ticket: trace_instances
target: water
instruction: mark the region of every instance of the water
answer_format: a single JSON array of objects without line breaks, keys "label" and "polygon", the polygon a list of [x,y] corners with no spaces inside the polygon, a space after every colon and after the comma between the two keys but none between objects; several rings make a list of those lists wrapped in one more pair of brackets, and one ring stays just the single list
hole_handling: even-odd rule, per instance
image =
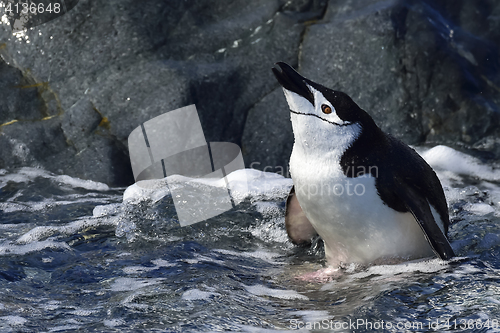
[{"label": "water", "polygon": [[299,248],[289,244],[284,227],[284,201],[292,181],[275,175],[249,171],[250,185],[248,192],[234,193],[238,203],[235,209],[204,222],[181,228],[177,221],[172,199],[166,187],[148,191],[133,186],[126,190],[64,176],[57,176],[39,169],[0,170],[0,332],[67,332],[76,331],[139,332],[204,332],[219,331],[272,332],[276,330],[360,332],[373,330],[391,332],[448,330],[488,332],[499,332],[500,308],[500,172],[488,164],[444,146],[419,150],[435,168],[445,188],[451,215],[450,239],[458,257],[450,262],[432,259],[394,265],[383,265],[361,268],[347,265],[343,275],[330,282],[304,281],[296,277],[321,269],[324,264],[321,241],[308,248]]}]

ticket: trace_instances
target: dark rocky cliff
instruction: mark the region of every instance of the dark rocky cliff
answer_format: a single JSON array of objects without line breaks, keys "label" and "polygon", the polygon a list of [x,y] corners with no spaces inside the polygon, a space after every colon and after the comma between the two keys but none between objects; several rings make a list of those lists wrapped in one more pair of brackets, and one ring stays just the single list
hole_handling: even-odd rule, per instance
[{"label": "dark rocky cliff", "polygon": [[293,140],[286,101],[270,69],[276,61],[286,61],[310,79],[347,93],[363,108],[371,114],[383,129],[411,144],[444,143],[483,150],[498,158],[500,150],[499,108],[500,104],[500,3],[496,1],[374,1],[333,0],[177,1],[82,0],[68,13],[52,21],[15,35],[4,20],[0,27],[0,167],[40,166],[54,172],[105,182],[112,185],[126,185],[133,182],[127,148],[127,135],[141,123],[162,113],[190,104],[196,103],[207,141],[230,141],[241,145],[246,163],[273,171],[286,170]]}]

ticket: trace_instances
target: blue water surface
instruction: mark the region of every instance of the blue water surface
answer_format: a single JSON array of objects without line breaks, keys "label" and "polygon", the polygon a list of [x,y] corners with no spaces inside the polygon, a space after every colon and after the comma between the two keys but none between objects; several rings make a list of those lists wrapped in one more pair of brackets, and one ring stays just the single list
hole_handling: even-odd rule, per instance
[{"label": "blue water surface", "polygon": [[367,267],[345,266],[341,276],[329,281],[303,280],[297,277],[322,269],[325,265],[321,241],[308,248],[297,248],[288,241],[284,227],[284,202],[289,186],[277,186],[272,193],[250,193],[232,210],[204,222],[185,227],[179,225],[170,194],[154,201],[146,196],[123,201],[124,188],[109,188],[105,185],[52,174],[39,169],[24,168],[0,173],[0,332],[51,332],[92,331],[121,332],[203,332],[224,331],[247,332],[302,331],[364,331],[397,332],[462,331],[499,332],[500,308],[500,182],[494,179],[494,169],[487,180],[473,174],[460,175],[446,170],[438,171],[448,198],[452,222],[450,238],[458,257],[448,262],[432,258],[415,262]]}]

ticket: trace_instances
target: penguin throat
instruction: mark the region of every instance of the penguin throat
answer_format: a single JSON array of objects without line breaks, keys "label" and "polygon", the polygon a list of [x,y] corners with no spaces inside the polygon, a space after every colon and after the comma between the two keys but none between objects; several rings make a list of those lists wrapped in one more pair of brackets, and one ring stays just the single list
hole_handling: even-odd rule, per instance
[{"label": "penguin throat", "polygon": [[321,120],[333,125],[338,126],[345,126],[352,125],[352,123],[347,121],[344,121],[344,122],[340,124],[335,122],[330,121],[319,116],[315,114],[311,113],[304,113],[291,110],[290,111],[290,112],[298,115],[313,116]]},{"label": "penguin throat", "polygon": [[[327,159],[333,162],[340,162],[341,157],[361,135],[362,130],[360,125],[356,123],[349,126],[332,126],[326,124],[322,126],[310,126],[313,124],[292,121],[292,125],[295,139],[293,150],[294,153],[308,159],[319,160]],[[315,123],[320,123],[317,119]],[[294,117],[303,117],[300,115]]]}]

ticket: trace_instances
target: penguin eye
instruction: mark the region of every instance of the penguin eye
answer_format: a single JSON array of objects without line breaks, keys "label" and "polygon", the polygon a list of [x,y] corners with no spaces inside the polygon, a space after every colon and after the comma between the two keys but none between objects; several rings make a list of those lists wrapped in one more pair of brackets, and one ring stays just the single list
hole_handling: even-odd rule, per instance
[{"label": "penguin eye", "polygon": [[321,107],[323,113],[328,114],[332,113],[332,111],[331,107],[325,104],[324,103]]}]

